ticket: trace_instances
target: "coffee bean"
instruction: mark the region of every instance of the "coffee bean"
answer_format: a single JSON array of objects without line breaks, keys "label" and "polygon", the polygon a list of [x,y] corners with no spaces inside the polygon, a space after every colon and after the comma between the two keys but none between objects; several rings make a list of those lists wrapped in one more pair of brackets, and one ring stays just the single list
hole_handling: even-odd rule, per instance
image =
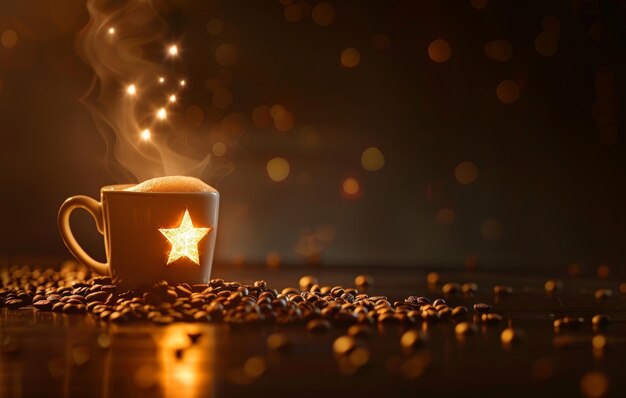
[{"label": "coffee bean", "polygon": [[510,345],[515,343],[519,341],[521,333],[515,329],[513,328],[507,328],[502,331],[501,336],[501,341],[503,345]]},{"label": "coffee bean", "polygon": [[573,317],[570,316],[558,319],[557,319],[552,323],[556,332],[562,329],[576,329],[581,327],[584,323],[584,318],[580,317]]},{"label": "coffee bean", "polygon": [[544,285],[544,288],[547,293],[553,293],[559,291],[563,289],[563,283],[560,281],[551,279],[551,280],[546,281]]},{"label": "coffee bean", "polygon": [[485,313],[481,314],[481,321],[488,324],[492,324],[500,322],[502,320],[502,316],[498,314],[492,313]]},{"label": "coffee bean", "polygon": [[5,306],[9,309],[13,310],[18,309],[26,305],[26,304],[23,300],[19,299],[10,299],[5,302]]},{"label": "coffee bean", "polygon": [[492,306],[488,304],[484,303],[478,303],[473,306],[473,308],[477,313],[482,314],[491,312],[492,308]]},{"label": "coffee bean", "polygon": [[495,295],[498,296],[503,296],[511,294],[513,291],[514,290],[510,287],[502,285],[495,285],[493,289]]},{"label": "coffee bean", "polygon": [[81,314],[86,312],[86,306],[80,302],[76,303],[68,303],[63,306],[63,313],[70,314]]},{"label": "coffee bean", "polygon": [[266,344],[269,349],[277,351],[286,351],[291,347],[292,343],[288,336],[282,333],[275,333],[268,336],[266,340]]},{"label": "coffee bean", "polygon": [[207,312],[203,311],[198,311],[193,314],[193,320],[196,322],[209,322],[211,321],[211,317]]},{"label": "coffee bean", "polygon": [[426,277],[427,283],[430,285],[435,285],[439,283],[441,278],[440,279],[440,275],[436,272],[430,272]]},{"label": "coffee bean", "polygon": [[605,326],[609,323],[609,319],[610,320],[608,316],[603,314],[598,314],[593,316],[592,321],[592,325],[597,328],[604,326]]},{"label": "coffee bean", "polygon": [[442,293],[445,295],[454,295],[458,293],[460,289],[460,284],[456,283],[451,282],[444,284],[442,287]]},{"label": "coffee bean", "polygon": [[329,331],[331,328],[331,324],[328,320],[322,319],[312,319],[314,320],[310,320],[307,324],[307,330],[312,333],[323,333]]},{"label": "coffee bean", "polygon": [[105,276],[101,276],[103,277],[97,277],[93,279],[94,286],[95,285],[110,285],[112,284],[112,280],[111,277]]},{"label": "coffee bean", "polygon": [[187,297],[191,295],[192,291],[186,287],[185,287],[181,285],[177,285],[175,289],[176,292],[178,297]]},{"label": "coffee bean", "polygon": [[151,319],[151,321],[154,323],[158,325],[167,325],[172,323],[173,321],[174,323],[174,317],[172,316],[156,316]]},{"label": "coffee bean", "polygon": [[351,326],[347,331],[347,334],[352,337],[359,339],[368,339],[372,336],[373,332],[372,333],[372,328],[366,325],[359,324]]},{"label": "coffee bean", "polygon": [[51,311],[54,304],[53,302],[44,299],[36,301],[33,305],[36,308],[41,311]]},{"label": "coffee bean", "polygon": [[412,350],[420,347],[424,344],[423,338],[419,331],[415,330],[410,330],[402,334],[400,342],[402,347],[406,350]]},{"label": "coffee bean", "polygon": [[355,286],[360,289],[366,289],[372,286],[374,282],[373,278],[371,276],[365,275],[359,275],[355,277],[354,282]]},{"label": "coffee bean", "polygon": [[52,310],[54,312],[63,312],[63,309],[66,304],[62,302],[59,301],[53,305]]},{"label": "coffee bean", "polygon": [[467,322],[460,322],[462,323],[458,323],[455,327],[455,334],[460,337],[464,336],[468,336],[474,334],[476,329],[475,326]]},{"label": "coffee bean", "polygon": [[478,290],[478,285],[475,283],[464,283],[461,287],[461,291],[466,295],[471,295],[477,292]]},{"label": "coffee bean", "polygon": [[97,301],[104,302],[110,294],[104,291],[99,291],[87,295],[84,299],[88,302],[92,302]]},{"label": "coffee bean", "polygon": [[595,295],[596,300],[600,300],[599,301],[608,299],[613,297],[614,294],[612,289],[603,288],[601,289],[596,290]]},{"label": "coffee bean", "polygon": [[334,341],[333,346],[333,350],[336,355],[346,355],[350,353],[356,346],[356,341],[353,337],[349,336],[341,336]]},{"label": "coffee bean", "polygon": [[462,306],[456,306],[452,311],[452,317],[457,320],[464,319],[468,312],[468,310],[466,307]]}]

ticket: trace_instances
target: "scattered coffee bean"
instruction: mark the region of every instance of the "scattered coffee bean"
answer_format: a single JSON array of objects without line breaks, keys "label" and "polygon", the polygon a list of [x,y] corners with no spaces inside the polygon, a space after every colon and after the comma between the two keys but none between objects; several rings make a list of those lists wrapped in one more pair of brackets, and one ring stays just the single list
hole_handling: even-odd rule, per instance
[{"label": "scattered coffee bean", "polygon": [[354,282],[354,283],[357,288],[365,290],[373,285],[373,279],[371,276],[365,275],[359,275],[355,277]]},{"label": "scattered coffee bean", "polygon": [[503,345],[510,345],[515,343],[519,341],[521,333],[517,330],[513,328],[507,328],[502,331],[501,336],[501,341]]},{"label": "scattered coffee bean", "polygon": [[322,319],[312,319],[314,320],[310,320],[307,324],[307,329],[309,332],[316,333],[323,333],[329,331],[331,328],[331,324],[328,320]]},{"label": "scattered coffee bean", "polygon": [[463,306],[456,306],[452,311],[452,317],[457,320],[463,319],[467,315],[468,311],[467,307]]},{"label": "scattered coffee bean", "polygon": [[346,355],[350,353],[356,346],[356,340],[351,336],[341,336],[334,341],[333,346],[333,350],[336,355]]},{"label": "scattered coffee bean", "polygon": [[372,335],[373,334],[372,330],[369,326],[365,325],[354,325],[347,329],[347,334],[352,337],[360,339],[369,339]]},{"label": "scattered coffee bean", "polygon": [[571,317],[567,317],[556,319],[553,323],[555,331],[558,331],[564,329],[576,329],[581,327],[584,323],[584,318],[580,317],[573,317],[569,316]]},{"label": "scattered coffee bean", "polygon": [[492,313],[485,313],[481,314],[481,321],[487,324],[491,324],[498,323],[502,320],[502,316],[498,314]]},{"label": "scattered coffee bean", "polygon": [[45,299],[44,299],[36,301],[33,305],[36,308],[41,311],[51,311],[54,304],[54,303]]},{"label": "scattered coffee bean", "polygon": [[563,289],[563,284],[561,281],[555,280],[549,280],[545,282],[544,287],[546,292],[549,293],[553,293],[559,291]]},{"label": "scattered coffee bean", "polygon": [[491,312],[492,308],[492,306],[488,304],[484,303],[478,303],[473,306],[473,308],[477,313],[482,314]]},{"label": "scattered coffee bean", "polygon": [[462,323],[458,323],[455,327],[455,334],[460,337],[464,336],[468,336],[474,334],[475,332],[476,327],[474,325],[467,322],[460,322]]},{"label": "scattered coffee bean", "polygon": [[266,344],[269,349],[277,351],[285,351],[291,347],[292,343],[288,336],[282,333],[275,333],[268,336],[266,340]]},{"label": "scattered coffee bean", "polygon": [[603,314],[598,314],[593,316],[592,321],[592,325],[596,328],[602,327],[608,325],[609,321],[610,320],[608,316]]},{"label": "scattered coffee bean", "polygon": [[445,295],[454,295],[458,293],[460,289],[461,288],[459,283],[449,282],[442,286],[442,293]]},{"label": "scattered coffee bean", "polygon": [[436,272],[431,272],[427,275],[426,279],[428,284],[431,285],[437,285],[440,281],[440,275]]},{"label": "scattered coffee bean", "polygon": [[601,289],[596,290],[595,295],[596,300],[600,300],[599,301],[608,299],[613,297],[614,294],[612,289],[605,288],[601,288]]},{"label": "scattered coffee bean", "polygon": [[478,290],[478,285],[475,283],[464,283],[461,287],[461,291],[466,295],[471,295],[477,292]]},{"label": "scattered coffee bean", "polygon": [[493,287],[494,295],[499,296],[503,296],[511,294],[513,292],[513,288],[508,286],[501,285],[497,285]]},{"label": "scattered coffee bean", "polygon": [[412,350],[420,347],[424,344],[423,337],[419,331],[413,329],[404,333],[401,337],[401,346],[406,350]]},{"label": "scattered coffee bean", "polygon": [[592,338],[592,346],[594,351],[598,351],[601,352],[605,350],[608,346],[608,341],[606,337],[604,335],[598,334]]},{"label": "scattered coffee bean", "polygon": [[302,291],[309,291],[313,285],[317,285],[318,283],[318,279],[314,276],[310,275],[306,275],[302,277],[301,277],[299,281],[299,286]]}]

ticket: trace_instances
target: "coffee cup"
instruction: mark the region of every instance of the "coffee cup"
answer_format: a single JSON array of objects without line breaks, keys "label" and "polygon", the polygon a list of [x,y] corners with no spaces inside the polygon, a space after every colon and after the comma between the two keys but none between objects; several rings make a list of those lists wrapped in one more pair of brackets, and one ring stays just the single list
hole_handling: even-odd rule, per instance
[{"label": "coffee cup", "polygon": [[[118,283],[133,286],[165,280],[169,282],[206,283],[210,278],[218,221],[219,192],[198,180],[187,177],[168,177],[164,179],[149,180],[142,184],[127,184],[106,186],[101,189],[100,202],[90,197],[81,195],[68,198],[61,206],[58,216],[60,233],[68,249],[78,260],[97,273],[103,275],[111,275]],[[77,242],[70,227],[70,216],[73,210],[80,208],[86,210],[94,217],[98,231],[104,236],[106,262],[100,262],[92,258]]]}]

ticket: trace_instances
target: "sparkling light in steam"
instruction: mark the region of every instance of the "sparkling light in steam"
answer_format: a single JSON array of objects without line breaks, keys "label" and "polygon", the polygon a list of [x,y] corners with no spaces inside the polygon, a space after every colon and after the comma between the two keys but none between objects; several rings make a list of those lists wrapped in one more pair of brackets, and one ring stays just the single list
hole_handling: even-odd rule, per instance
[{"label": "sparkling light in steam", "polygon": [[144,129],[141,133],[141,139],[145,141],[149,141],[151,138],[151,131],[148,129]]},{"label": "sparkling light in steam", "polygon": [[126,92],[130,95],[135,95],[136,93],[136,86],[133,84],[132,84],[128,86]]},{"label": "sparkling light in steam", "polygon": [[163,107],[157,111],[157,118],[161,120],[165,120],[167,117],[167,113],[165,108]]}]

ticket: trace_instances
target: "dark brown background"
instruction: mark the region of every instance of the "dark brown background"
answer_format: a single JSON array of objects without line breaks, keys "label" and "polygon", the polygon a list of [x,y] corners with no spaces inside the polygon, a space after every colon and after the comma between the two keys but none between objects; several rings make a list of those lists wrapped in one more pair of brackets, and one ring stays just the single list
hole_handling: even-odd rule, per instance
[{"label": "dark brown background", "polygon": [[[459,266],[475,257],[480,265],[562,267],[574,261],[593,268],[601,264],[623,267],[626,247],[626,206],[623,116],[626,25],[624,1],[490,1],[479,11],[468,1],[331,1],[337,15],[331,26],[319,26],[307,15],[295,23],[285,20],[285,6],[277,1],[167,1],[163,16],[172,28],[167,37],[180,40],[190,85],[186,100],[201,107],[206,119],[216,114],[204,81],[224,74],[213,55],[218,45],[231,42],[238,50],[238,61],[228,69],[233,79],[225,84],[233,95],[232,105],[218,114],[216,120],[237,111],[247,119],[247,129],[226,155],[235,169],[216,185],[223,195],[217,261],[264,262],[268,252],[278,252],[285,263],[311,262],[294,250],[302,236],[317,239],[312,234],[319,226],[331,226],[335,237],[320,253],[322,263],[435,264]],[[90,83],[91,71],[77,56],[72,41],[88,19],[83,1],[0,1],[0,34],[13,29],[18,39],[14,47],[0,46],[0,254],[6,257],[27,253],[61,256],[67,255],[56,229],[56,211],[66,197],[79,193],[96,196],[101,185],[125,181],[118,167],[105,159],[105,145],[86,109],[78,102]],[[295,127],[286,134],[253,125],[251,113],[259,104],[281,104],[295,114]],[[534,43],[548,14],[559,18],[558,52],[550,57],[539,54]],[[91,250],[101,250],[100,240],[88,215],[75,216],[79,236]],[[290,161],[291,173],[285,182],[270,181],[264,164],[275,155]],[[386,165],[377,172],[364,171],[360,164],[361,152],[370,145],[382,149]],[[505,38],[513,48],[511,60],[498,62],[485,56],[485,43]],[[512,105],[500,102],[495,89],[505,79],[517,81],[522,94]],[[472,161],[478,168],[478,179],[468,186],[457,183],[454,168],[462,161]],[[428,44],[441,37],[451,45],[449,61],[435,64],[428,56]],[[350,175],[360,180],[362,190],[358,199],[345,199],[341,193],[342,180]],[[342,68],[339,54],[349,46],[361,52],[357,68]],[[319,146],[302,146],[302,130],[308,124],[319,132]],[[225,30],[219,35],[208,34],[205,24],[214,17],[225,22]],[[372,47],[373,36],[382,33],[390,37],[390,48],[381,51]],[[437,222],[437,211],[452,208],[456,219],[448,226]],[[498,228],[485,238],[481,225],[492,218]],[[598,88],[597,75],[604,79]]]}]

